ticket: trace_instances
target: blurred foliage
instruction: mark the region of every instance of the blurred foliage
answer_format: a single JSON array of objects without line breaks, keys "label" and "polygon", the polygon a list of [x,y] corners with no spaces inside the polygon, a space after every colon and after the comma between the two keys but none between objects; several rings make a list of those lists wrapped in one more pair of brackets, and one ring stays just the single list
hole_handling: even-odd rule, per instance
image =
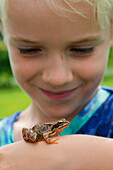
[{"label": "blurred foliage", "polygon": [[108,67],[113,67],[113,46],[110,50],[109,58],[108,63]]},{"label": "blurred foliage", "polygon": [[[12,75],[12,71],[11,71],[9,59],[6,45],[2,42],[4,41],[0,41],[0,87],[13,87],[17,86],[16,83],[16,82],[13,77]],[[111,48],[109,57],[108,66],[108,67],[112,67],[113,69],[113,48]],[[109,76],[109,74],[105,74],[108,76]]]},{"label": "blurred foliage", "polygon": [[16,86],[16,83],[14,79],[13,78],[11,69],[9,59],[6,45],[1,41],[0,42],[0,87],[12,87]]},{"label": "blurred foliage", "polygon": [[0,40],[3,40],[3,37],[1,31],[0,34]]}]

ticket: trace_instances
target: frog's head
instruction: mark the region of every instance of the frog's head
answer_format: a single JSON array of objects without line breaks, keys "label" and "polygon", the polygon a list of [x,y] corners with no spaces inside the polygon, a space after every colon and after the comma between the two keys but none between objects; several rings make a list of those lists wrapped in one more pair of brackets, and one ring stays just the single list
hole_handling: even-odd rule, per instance
[{"label": "frog's head", "polygon": [[69,126],[70,122],[68,121],[64,118],[63,118],[59,120],[55,123],[53,125],[51,131],[52,129],[55,133],[56,131],[56,134],[58,134],[62,132],[65,128]]}]

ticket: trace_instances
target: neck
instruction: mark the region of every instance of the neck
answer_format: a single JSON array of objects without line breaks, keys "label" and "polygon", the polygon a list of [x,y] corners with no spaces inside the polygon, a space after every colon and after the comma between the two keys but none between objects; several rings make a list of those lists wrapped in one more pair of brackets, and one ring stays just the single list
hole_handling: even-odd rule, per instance
[{"label": "neck", "polygon": [[45,113],[41,111],[39,107],[38,107],[34,104],[33,103],[24,111],[23,112],[20,117],[20,119],[24,121],[25,123],[27,119],[27,123],[30,124],[34,125],[35,124],[39,122],[45,122],[56,121],[57,119],[58,118],[54,118],[49,116]]}]

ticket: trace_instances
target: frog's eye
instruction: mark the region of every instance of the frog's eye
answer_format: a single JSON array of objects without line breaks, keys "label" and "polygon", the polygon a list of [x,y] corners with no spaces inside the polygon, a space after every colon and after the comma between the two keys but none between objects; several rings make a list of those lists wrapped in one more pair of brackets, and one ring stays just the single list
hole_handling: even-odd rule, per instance
[{"label": "frog's eye", "polygon": [[62,125],[63,123],[64,122],[60,121],[59,120],[58,125]]}]

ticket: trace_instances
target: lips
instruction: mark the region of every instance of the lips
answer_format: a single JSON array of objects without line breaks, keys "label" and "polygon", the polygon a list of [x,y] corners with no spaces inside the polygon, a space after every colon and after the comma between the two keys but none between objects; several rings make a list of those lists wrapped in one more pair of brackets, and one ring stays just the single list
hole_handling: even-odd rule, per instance
[{"label": "lips", "polygon": [[67,98],[71,96],[78,88],[78,87],[75,88],[67,91],[59,92],[53,92],[49,91],[39,88],[42,93],[47,97],[50,99],[55,100],[62,100]]}]

